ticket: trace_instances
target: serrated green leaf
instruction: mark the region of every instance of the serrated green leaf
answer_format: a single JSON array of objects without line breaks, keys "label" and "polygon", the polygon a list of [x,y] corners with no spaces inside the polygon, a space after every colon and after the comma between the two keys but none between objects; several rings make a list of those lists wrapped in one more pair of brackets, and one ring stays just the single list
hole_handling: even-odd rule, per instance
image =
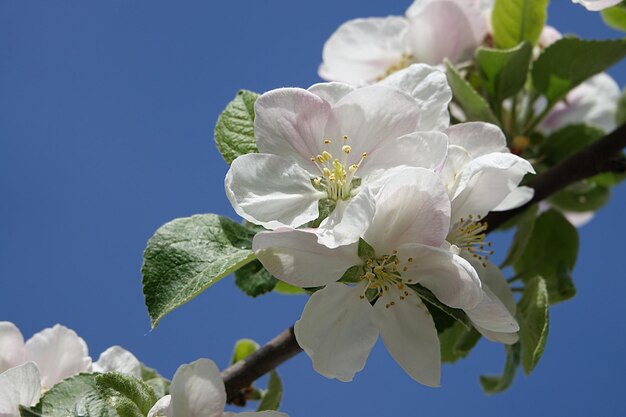
[{"label": "serrated green leaf", "polygon": [[549,326],[549,314],[548,309],[549,305],[548,292],[545,280],[538,275],[527,283],[521,300],[518,305],[518,320],[520,327],[519,333],[521,349],[521,359],[524,371],[528,375],[535,367],[543,353],[547,339]]},{"label": "serrated green leaf", "polygon": [[502,266],[514,265],[522,255],[525,250],[534,229],[534,227],[538,210],[538,205],[534,204],[525,210],[519,217],[517,224],[517,229],[505,260],[503,261]]},{"label": "serrated green leaf", "polygon": [[495,101],[498,105],[503,102],[506,98],[511,97],[519,92],[525,85],[532,54],[532,48],[531,44],[527,42],[523,42],[515,47],[507,50],[501,50],[482,47],[477,50],[476,55],[476,63],[485,87],[488,93]]},{"label": "serrated green leaf", "polygon": [[483,121],[495,124],[498,124],[498,120],[494,115],[485,99],[479,95],[476,91],[459,73],[447,59],[445,62],[447,79],[453,93],[454,99],[464,112],[468,121]]},{"label": "serrated green leaf", "polygon": [[260,346],[258,343],[253,340],[249,339],[241,339],[236,342],[231,359],[231,365],[239,361],[244,359],[251,354],[258,350]]},{"label": "serrated green leaf", "polygon": [[520,346],[519,343],[505,346],[506,352],[506,360],[503,374],[499,376],[480,376],[480,382],[483,389],[487,394],[495,394],[504,391],[509,388],[513,381],[514,380],[517,368],[520,362]]},{"label": "serrated green leaf", "polygon": [[254,104],[259,95],[256,93],[246,90],[240,90],[234,100],[229,103],[218,119],[214,131],[214,138],[218,149],[226,162],[230,165],[238,156],[250,153],[258,152],[254,136]]},{"label": "serrated green leaf", "polygon": [[496,46],[500,48],[511,48],[525,41],[534,46],[538,41],[546,21],[547,13],[548,0],[495,0],[492,15],[492,19],[493,35]]},{"label": "serrated green leaf", "polygon": [[621,125],[626,123],[626,89],[624,89],[619,100],[617,105],[616,116],[616,125],[620,126]]},{"label": "serrated green leaf", "polygon": [[622,4],[612,7],[608,8],[601,11],[601,15],[604,22],[610,27],[614,29],[622,31],[626,31],[626,5]]},{"label": "serrated green leaf", "polygon": [[269,376],[268,386],[258,407],[257,411],[274,410],[278,410],[281,402],[283,389],[281,380],[275,370],[271,370]]},{"label": "serrated green leaf", "polygon": [[134,405],[139,413],[138,415],[146,415],[157,400],[158,399],[150,386],[146,383],[134,377],[115,372],[108,372],[96,376],[96,386],[101,390],[102,396],[108,400],[117,410],[121,417],[130,416],[134,413],[132,405]]},{"label": "serrated green leaf", "polygon": [[564,37],[546,48],[533,65],[532,74],[533,84],[536,90],[544,95],[551,105],[561,100],[572,89],[590,77],[605,70],[626,56],[626,39],[604,40],[600,41],[584,40],[573,37]]},{"label": "serrated green leaf", "polygon": [[145,383],[150,386],[154,393],[157,398],[161,398],[164,396],[169,394],[170,381],[166,379],[161,377],[160,377],[150,379],[146,380],[145,379]]},{"label": "serrated green leaf", "polygon": [[294,286],[283,281],[278,280],[278,281],[275,287],[274,286],[274,291],[280,294],[287,295],[297,295],[306,294],[305,290],[299,287]]},{"label": "serrated green leaf", "polygon": [[242,267],[234,273],[235,281],[236,285],[246,294],[252,297],[255,297],[272,291],[277,284],[278,280],[267,271],[259,261],[255,260]]},{"label": "serrated green leaf", "polygon": [[465,358],[481,338],[480,333],[474,329],[468,329],[456,321],[453,326],[449,327],[439,334],[441,353],[441,361],[447,363],[452,363],[462,358]]},{"label": "serrated green leaf", "polygon": [[144,262],[142,267],[144,295],[153,329],[165,315],[189,301],[221,279],[255,259],[255,256],[250,247],[254,232],[226,217],[210,214],[206,214],[173,220],[160,228],[148,242],[144,255]]}]

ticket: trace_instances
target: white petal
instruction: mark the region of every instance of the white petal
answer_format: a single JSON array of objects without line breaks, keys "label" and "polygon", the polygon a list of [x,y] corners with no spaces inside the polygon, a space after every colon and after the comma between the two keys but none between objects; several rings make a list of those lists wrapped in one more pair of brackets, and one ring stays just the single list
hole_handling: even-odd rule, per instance
[{"label": "white petal", "polygon": [[92,362],[88,354],[88,349],[85,341],[72,330],[56,323],[52,328],[48,328],[32,336],[25,344],[28,360],[35,362],[39,369],[43,386],[49,388],[66,378],[82,372],[87,372],[91,370]]},{"label": "white petal", "polygon": [[546,48],[554,43],[558,40],[562,39],[563,35],[555,28],[546,24],[542,30],[538,43],[542,48]]},{"label": "white petal", "polygon": [[507,211],[521,206],[529,202],[533,198],[534,194],[534,189],[526,186],[521,186],[512,190],[510,194],[496,207],[491,211]]},{"label": "white petal", "polygon": [[206,359],[199,359],[191,363],[183,365],[178,368],[175,374],[170,387],[171,401],[171,408],[175,417],[221,417],[226,403],[226,394],[223,381],[219,370],[213,361]]},{"label": "white petal", "polygon": [[24,339],[20,331],[13,323],[6,321],[0,321],[0,373],[1,373],[8,369],[24,363],[25,359]]},{"label": "white petal", "polygon": [[371,175],[376,175],[398,166],[419,167],[431,169],[437,169],[441,167],[446,157],[447,151],[447,137],[444,133],[434,131],[430,132],[415,132],[400,137],[382,142],[373,150],[368,153],[367,159],[363,162],[362,167],[356,172],[367,182],[367,177]]},{"label": "white petal", "polygon": [[315,165],[310,161],[310,157],[321,153],[320,149],[323,144],[323,137],[324,127],[330,114],[330,107],[329,103],[307,90],[295,88],[280,88],[263,94],[255,101],[255,109],[254,132],[259,152],[278,155],[298,162],[300,166],[307,168],[311,172],[315,172]]},{"label": "white petal", "polygon": [[318,238],[312,229],[303,230],[287,229],[279,229],[271,232],[260,232],[253,238],[253,249],[258,259],[272,275],[292,285],[304,288],[322,286],[336,281],[352,266],[362,263],[357,254],[358,243],[331,249],[317,242]]},{"label": "white petal", "polygon": [[448,111],[448,106],[452,98],[452,93],[447,81],[446,74],[436,68],[423,64],[413,64],[405,69],[395,72],[380,82],[380,84],[390,86],[401,90],[412,96],[420,109],[420,119],[417,129],[421,131],[438,130],[444,130],[449,126],[450,118]]},{"label": "white petal", "polygon": [[414,2],[406,14],[410,21],[409,38],[416,61],[433,65],[441,64],[446,57],[455,64],[472,58],[475,50],[483,41],[487,33],[487,26],[479,6],[474,0],[420,0]]},{"label": "white petal", "polygon": [[41,383],[38,368],[32,361],[10,369],[0,374],[0,416],[5,417],[20,417],[19,405],[30,406],[34,405],[38,402],[41,391]]},{"label": "white petal", "polygon": [[323,49],[323,63],[318,70],[321,78],[332,81],[338,81],[357,86],[370,84],[385,76],[388,69],[402,61],[403,55],[409,52],[406,36],[408,25],[405,18],[394,16],[379,18],[371,18],[350,20],[341,25],[326,42]]},{"label": "white petal", "polygon": [[[439,339],[432,317],[428,310],[418,296],[411,296],[401,300],[397,289],[393,288],[375,303],[376,317],[381,337],[388,351],[400,366],[415,380],[428,386],[435,387],[440,386],[440,371],[441,363]],[[392,300],[395,305],[388,305]]]},{"label": "white petal", "polygon": [[500,300],[510,313],[514,316],[516,313],[516,303],[509,285],[501,270],[494,264],[488,261],[484,263],[487,265],[484,268],[480,263],[475,261],[471,256],[465,256],[466,260],[472,259],[473,260],[472,264],[478,273],[483,285],[488,287],[492,294]]},{"label": "white petal", "polygon": [[356,196],[347,201],[342,200],[338,202],[336,207],[333,211],[320,225],[316,232],[318,236],[318,242],[330,248],[335,248],[339,246],[348,245],[358,241],[370,224],[375,212],[376,204],[374,196],[368,187],[362,187]]},{"label": "white petal", "polygon": [[621,3],[622,0],[571,0],[575,3],[578,3],[584,6],[587,10],[592,11],[599,11],[609,7],[611,7]]},{"label": "white petal", "polygon": [[456,145],[462,147],[468,152],[472,159],[491,153],[498,152],[509,153],[506,143],[506,138],[500,128],[492,124],[481,122],[467,122],[451,126],[447,131],[450,145]]},{"label": "white petal", "polygon": [[490,290],[486,285],[483,288],[484,293],[481,301],[476,307],[469,309],[464,309],[469,318],[480,327],[493,332],[513,333],[519,331],[519,326],[515,319],[508,310]]},{"label": "white petal", "polygon": [[344,382],[352,381],[355,373],[363,369],[370,351],[378,337],[378,329],[375,321],[374,310],[366,299],[361,299],[360,295],[365,289],[367,284],[364,280],[358,287],[352,288],[340,283],[329,284],[323,289],[313,294],[306,305],[301,318],[295,323],[295,335],[298,343],[312,360],[314,369],[321,374],[329,378],[336,378]]},{"label": "white petal", "polygon": [[419,243],[438,247],[442,244],[448,232],[449,227],[450,203],[448,195],[437,175],[431,171],[423,168],[406,168],[389,179],[376,198],[376,212],[370,226],[363,237],[376,251],[380,255],[388,254],[402,244],[411,243]]},{"label": "white petal", "polygon": [[467,151],[462,147],[454,145],[448,146],[447,156],[444,165],[439,174],[450,196],[453,197],[457,188],[461,173],[467,164],[471,161],[471,157]]},{"label": "white petal", "polygon": [[519,340],[519,334],[516,332],[511,333],[497,332],[491,331],[474,324],[474,326],[478,332],[488,340],[494,342],[510,345],[517,343]]},{"label": "white petal", "polygon": [[[434,293],[439,300],[450,307],[466,309],[475,307],[481,302],[483,295],[480,280],[476,271],[466,260],[445,250],[417,244],[410,244],[399,247],[397,256],[400,262],[400,270],[408,269],[401,274],[405,283],[419,283]],[[411,262],[407,261],[411,257]]]},{"label": "white petal", "polygon": [[578,228],[583,226],[590,222],[593,218],[596,212],[590,211],[586,212],[582,212],[562,211],[563,214],[570,223],[574,226]]},{"label": "white petal", "polygon": [[285,158],[269,154],[255,154],[242,155],[233,161],[225,179],[225,188],[227,196],[237,214],[249,221],[269,229],[273,229],[284,226],[298,227],[318,217],[318,201],[327,195],[313,188],[310,174],[296,163]]},{"label": "white petal", "polygon": [[92,372],[118,372],[132,376],[141,379],[141,365],[138,359],[130,352],[118,346],[112,346],[102,353],[101,354],[97,362],[93,363]]},{"label": "white petal", "polygon": [[355,88],[347,84],[342,83],[338,82],[330,82],[326,83],[318,83],[311,86],[307,90],[315,94],[326,101],[332,106],[334,105],[345,96],[355,90]]},{"label": "white petal", "polygon": [[171,401],[171,395],[166,395],[157,401],[152,407],[149,411],[147,417],[175,417],[172,410]]}]

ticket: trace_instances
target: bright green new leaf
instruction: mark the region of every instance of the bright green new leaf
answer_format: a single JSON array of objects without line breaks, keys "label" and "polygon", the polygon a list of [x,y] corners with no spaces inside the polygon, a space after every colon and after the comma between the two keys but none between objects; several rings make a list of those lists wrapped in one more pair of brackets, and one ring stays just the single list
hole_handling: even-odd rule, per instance
[{"label": "bright green new leaf", "polygon": [[505,347],[507,355],[503,374],[499,376],[480,376],[480,382],[484,391],[488,394],[493,394],[501,392],[509,388],[515,378],[516,370],[520,362],[520,346],[519,343]]},{"label": "bright green new leaf", "polygon": [[617,30],[624,31],[626,32],[626,5],[622,4],[616,6],[605,9],[601,11],[601,15],[605,23],[609,26]]},{"label": "bright green new leaf", "polygon": [[534,63],[532,71],[533,84],[536,90],[544,95],[551,105],[562,99],[572,89],[590,77],[605,70],[626,56],[626,39],[604,40],[600,41],[588,40],[583,40],[573,37],[564,37],[548,47],[544,51]]},{"label": "bright green new leaf", "polygon": [[260,345],[253,340],[249,339],[241,339],[236,342],[233,352],[231,360],[231,365],[242,360],[259,349]]},{"label": "bright green new leaf", "polygon": [[256,93],[246,90],[240,90],[234,100],[229,103],[218,119],[214,131],[214,138],[218,149],[229,166],[238,156],[250,153],[258,152],[254,136],[254,104],[259,95]]},{"label": "bright green new leaf", "polygon": [[549,316],[548,309],[549,305],[548,294],[546,283],[539,275],[527,283],[522,298],[519,303],[518,308],[518,320],[520,327],[519,333],[521,348],[521,359],[524,371],[528,375],[534,368],[538,362],[544,350],[547,339],[549,326]]},{"label": "bright green new leaf", "polygon": [[533,45],[537,43],[546,21],[547,13],[548,0],[495,0],[492,16],[493,35],[496,46],[500,48],[511,48],[525,41]]},{"label": "bright green new leaf", "polygon": [[441,361],[447,363],[452,363],[457,361],[458,359],[465,358],[481,338],[480,333],[474,329],[469,330],[464,326],[461,323],[455,322],[453,326],[449,327],[439,334],[441,353]]},{"label": "bright green new leaf", "polygon": [[250,247],[254,232],[226,217],[210,214],[206,214],[173,220],[160,228],[148,242],[144,255],[144,263],[142,267],[144,296],[153,327],[168,313],[187,302],[229,274],[255,259],[255,256]]},{"label": "bright green new leaf", "polygon": [[453,92],[454,100],[457,102],[464,112],[468,121],[483,121],[498,124],[498,120],[494,115],[485,99],[479,95],[476,91],[459,73],[447,59],[445,63],[447,79]]},{"label": "bright green new leaf", "polygon": [[146,415],[158,399],[150,386],[146,383],[134,377],[115,372],[108,372],[96,376],[96,385],[101,392],[103,397],[117,409],[121,417],[125,417],[124,414],[131,415],[134,405],[140,416]]},{"label": "bright green new leaf", "polygon": [[267,271],[259,261],[256,260],[244,266],[234,273],[235,281],[236,285],[246,294],[250,296],[255,297],[272,291],[277,284],[278,280]]},{"label": "bright green new leaf", "polygon": [[513,265],[522,255],[525,250],[534,229],[534,227],[538,210],[538,205],[534,204],[525,210],[519,217],[517,224],[517,229],[505,260],[503,261],[502,266]]},{"label": "bright green new leaf", "polygon": [[279,280],[274,288],[274,291],[280,294],[287,295],[299,295],[304,294],[307,292],[306,291],[299,287],[294,286],[283,281]]},{"label": "bright green new leaf", "polygon": [[258,407],[257,411],[274,410],[278,410],[281,402],[283,389],[281,380],[275,370],[270,371],[268,386]]},{"label": "bright green new leaf", "polygon": [[480,47],[476,53],[476,61],[479,72],[484,82],[485,89],[498,105],[505,99],[514,95],[522,89],[525,84],[532,55],[532,46],[529,42],[524,42],[511,49],[502,50]]}]

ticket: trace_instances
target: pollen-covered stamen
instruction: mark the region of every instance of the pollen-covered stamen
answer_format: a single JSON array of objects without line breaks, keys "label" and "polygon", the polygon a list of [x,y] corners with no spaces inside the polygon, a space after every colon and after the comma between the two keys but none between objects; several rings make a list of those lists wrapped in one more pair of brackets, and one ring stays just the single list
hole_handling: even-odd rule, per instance
[{"label": "pollen-covered stamen", "polygon": [[[328,198],[335,201],[349,199],[351,196],[352,184],[355,174],[363,161],[367,157],[367,153],[363,153],[359,162],[348,166],[348,157],[352,151],[352,147],[346,143],[350,140],[346,134],[342,138],[344,144],[341,148],[341,158],[335,158],[329,151],[325,150],[320,154],[315,156],[311,156],[310,160],[314,163],[323,175],[313,179],[313,184],[318,187],[324,188],[327,193]],[[326,145],[333,144],[329,138],[322,141]]]},{"label": "pollen-covered stamen", "polygon": [[[373,291],[370,301],[381,297],[386,294],[397,296],[397,300],[391,300],[384,306],[388,308],[395,305],[396,301],[402,301],[414,294],[407,290],[406,284],[412,281],[402,279],[402,272],[406,272],[407,268],[403,266],[401,261],[397,255],[397,251],[393,250],[391,255],[386,255],[380,258],[370,259],[365,262],[365,272],[360,278],[367,281],[367,286],[360,298],[365,298],[365,294],[369,289]],[[410,262],[407,259],[406,263]]]},{"label": "pollen-covered stamen", "polygon": [[386,69],[384,75],[377,77],[377,81],[381,81],[390,75],[396,72],[408,67],[412,63],[414,62],[414,55],[407,53],[402,53],[402,54],[399,60]]},{"label": "pollen-covered stamen", "polygon": [[469,214],[468,219],[461,218],[459,222],[454,225],[447,238],[448,242],[456,246],[462,250],[466,250],[485,267],[490,255],[495,254],[491,247],[491,242],[485,242],[486,232],[488,225],[486,222],[479,222],[479,217],[470,215]]}]

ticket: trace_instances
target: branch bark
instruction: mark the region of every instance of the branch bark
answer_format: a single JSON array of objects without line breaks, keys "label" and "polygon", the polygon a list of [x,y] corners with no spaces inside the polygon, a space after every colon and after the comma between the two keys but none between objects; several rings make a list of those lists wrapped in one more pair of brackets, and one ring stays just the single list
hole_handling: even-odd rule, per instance
[{"label": "branch bark", "polygon": [[[626,164],[624,158],[619,153],[626,145],[626,123],[608,135],[569,157],[540,176],[530,181],[527,185],[535,190],[534,198],[527,204],[516,209],[503,212],[492,212],[484,219],[489,225],[487,233],[491,232],[526,209],[530,205],[539,202],[560,190],[576,182],[604,172],[626,172]],[[302,351],[295,338],[294,331],[292,326],[245,359],[233,365],[222,372],[227,394],[228,402],[233,402],[244,395],[244,390],[255,380]]]}]

